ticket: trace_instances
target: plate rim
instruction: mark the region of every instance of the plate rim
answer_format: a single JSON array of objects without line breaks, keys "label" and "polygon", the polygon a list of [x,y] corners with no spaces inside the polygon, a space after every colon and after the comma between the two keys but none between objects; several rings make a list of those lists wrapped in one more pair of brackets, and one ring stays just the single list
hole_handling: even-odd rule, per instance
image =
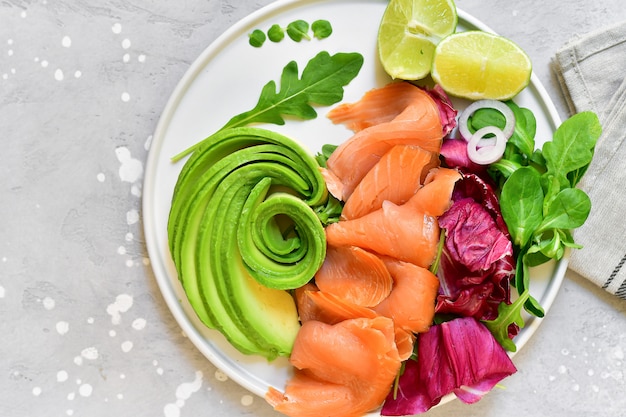
[{"label": "plate rim", "polygon": [[[264,393],[263,385],[251,380],[238,372],[228,363],[223,360],[206,342],[206,338],[198,331],[182,307],[181,302],[177,299],[172,280],[168,273],[155,235],[157,223],[151,204],[154,193],[158,161],[168,127],[180,102],[191,85],[205,67],[221,49],[225,48],[251,23],[264,16],[293,7],[302,7],[310,4],[355,1],[353,0],[277,0],[250,13],[233,24],[213,40],[196,58],[187,69],[172,91],[159,117],[152,139],[146,160],[141,204],[143,229],[150,265],[161,295],[178,325],[193,344],[212,364],[225,373],[240,386],[257,395],[263,397]],[[547,315],[562,285],[569,260],[569,250],[564,257],[557,262],[547,287],[540,301]],[[541,81],[533,70],[531,77],[529,87],[535,90],[546,112],[546,116],[556,129],[561,122],[558,112]],[[523,331],[515,340],[517,351],[508,354],[512,357],[519,352],[535,333],[543,318],[531,317],[527,321]],[[489,26],[461,9],[457,8],[459,22],[464,22],[481,30],[496,33]],[[385,0],[357,0],[358,2],[383,3]]]}]

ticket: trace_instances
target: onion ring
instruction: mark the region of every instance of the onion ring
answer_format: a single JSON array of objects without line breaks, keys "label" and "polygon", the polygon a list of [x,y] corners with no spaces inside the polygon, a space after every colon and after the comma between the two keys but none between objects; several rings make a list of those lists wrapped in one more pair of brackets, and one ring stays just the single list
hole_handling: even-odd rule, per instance
[{"label": "onion ring", "polygon": [[512,110],[504,103],[500,101],[486,99],[473,102],[461,113],[458,124],[459,132],[467,142],[472,135],[468,126],[469,118],[478,110],[484,108],[489,108],[497,110],[505,117],[506,123],[504,129],[501,130],[505,138],[508,139],[512,136],[515,128],[515,116]]},{"label": "onion ring", "polygon": [[[467,144],[467,150],[469,159],[477,164],[486,165],[493,163],[500,159],[504,153],[506,145],[507,139],[504,135],[503,131],[494,126],[486,126],[475,132],[470,138]],[[489,143],[481,146],[481,141],[485,140],[485,135],[492,135],[495,137],[486,139]]]}]

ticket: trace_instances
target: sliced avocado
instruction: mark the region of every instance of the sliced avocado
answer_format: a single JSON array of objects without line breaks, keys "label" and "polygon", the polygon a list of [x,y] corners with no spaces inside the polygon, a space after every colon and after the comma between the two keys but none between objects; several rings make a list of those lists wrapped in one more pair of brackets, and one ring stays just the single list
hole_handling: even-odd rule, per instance
[{"label": "sliced avocado", "polygon": [[285,290],[297,287],[310,280],[323,261],[326,245],[323,227],[315,212],[315,208],[326,203],[328,194],[316,160],[294,141],[280,134],[262,129],[245,127],[223,130],[203,141],[184,165],[175,188],[168,223],[168,238],[171,252],[181,283],[194,310],[205,324],[220,331],[234,347],[246,354],[259,354],[271,360],[278,356],[288,356],[300,326],[293,296]]}]

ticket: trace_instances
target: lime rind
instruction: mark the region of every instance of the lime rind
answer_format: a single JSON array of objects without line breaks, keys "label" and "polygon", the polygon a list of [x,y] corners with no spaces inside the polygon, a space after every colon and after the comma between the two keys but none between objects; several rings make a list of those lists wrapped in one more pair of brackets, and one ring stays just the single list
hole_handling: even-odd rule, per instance
[{"label": "lime rind", "polygon": [[455,31],[458,23],[458,18],[455,3],[451,0],[390,0],[381,20],[378,35],[378,48],[380,60],[385,70],[394,79],[417,80],[425,77],[429,74],[436,45],[444,38]]},{"label": "lime rind", "polygon": [[529,57],[521,47],[511,40],[497,34],[476,30],[452,34],[440,42],[435,49],[431,72],[432,79],[451,95],[472,100],[486,99],[505,100],[513,98],[529,84],[532,71],[532,63]]}]

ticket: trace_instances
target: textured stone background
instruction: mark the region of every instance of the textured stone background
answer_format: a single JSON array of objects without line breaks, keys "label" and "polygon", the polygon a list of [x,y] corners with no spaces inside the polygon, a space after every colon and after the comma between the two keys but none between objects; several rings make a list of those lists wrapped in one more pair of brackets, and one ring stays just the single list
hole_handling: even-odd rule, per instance
[{"label": "textured stone background", "polygon": [[[262,400],[245,391],[210,364],[183,335],[164,303],[152,275],[143,240],[140,209],[144,165],[155,125],[176,83],[201,51],[229,26],[271,0],[187,0],[179,2],[140,0],[4,0],[0,5],[0,337],[0,417],[45,416],[277,416]],[[468,406],[455,402],[429,412],[429,416],[626,416],[624,353],[626,349],[626,305],[570,272],[549,314],[533,338],[515,358],[520,371],[476,405]],[[626,19],[622,0],[518,0],[457,0],[457,6],[487,23],[492,29],[518,42],[532,57],[535,71],[548,90],[563,118],[568,115],[549,64],[556,50],[574,36]]]}]

